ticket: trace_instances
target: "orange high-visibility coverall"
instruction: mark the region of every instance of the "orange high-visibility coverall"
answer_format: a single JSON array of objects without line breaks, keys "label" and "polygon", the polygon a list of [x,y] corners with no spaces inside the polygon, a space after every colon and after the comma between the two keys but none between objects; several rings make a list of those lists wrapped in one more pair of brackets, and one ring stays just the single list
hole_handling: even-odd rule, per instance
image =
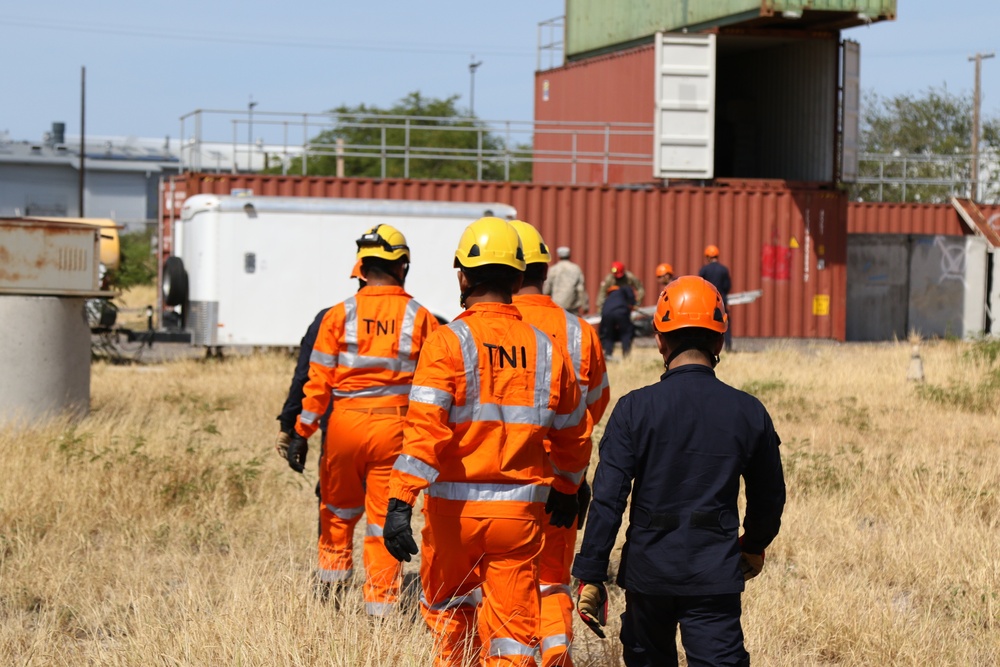
[{"label": "orange high-visibility coverall", "polygon": [[[438,330],[423,347],[411,392],[402,455],[395,461],[388,494],[412,505],[420,491],[426,488],[421,562],[422,612],[436,639],[436,666],[465,665],[463,652],[481,650],[482,664],[533,666],[539,631],[538,557],[541,546],[540,522],[549,520],[543,511],[550,484],[564,493],[575,493],[590,458],[589,422],[573,372],[559,350],[543,333],[524,323],[513,305],[490,303],[474,305],[450,324]],[[482,586],[482,602],[478,612],[478,643],[473,633],[477,587]],[[544,441],[547,434],[552,449],[547,456]]]},{"label": "orange high-visibility coverall", "polygon": [[[513,301],[525,321],[547,334],[566,355],[574,370],[581,389],[581,400],[586,406],[593,425],[599,422],[609,402],[610,392],[604,355],[596,331],[582,319],[564,310],[549,297],[542,295],[515,295]],[[570,588],[572,563],[578,526],[571,528],[556,527],[545,521],[542,528],[543,542],[540,564],[541,621],[541,647],[543,667],[573,667],[570,648],[573,637],[573,625],[574,607]]]},{"label": "orange high-visibility coverall", "polygon": [[390,471],[401,449],[404,418],[417,357],[429,334],[438,327],[435,317],[398,286],[366,286],[346,301],[331,308],[324,317],[310,359],[309,379],[304,388],[303,409],[296,426],[298,433],[307,438],[318,428],[318,421],[333,396],[334,409],[330,417],[320,465],[321,496],[318,575],[322,582],[346,581],[353,574],[353,531],[363,513],[367,513],[364,559],[366,573],[364,597],[368,614],[384,616],[398,599],[401,565],[386,551],[382,539]]}]

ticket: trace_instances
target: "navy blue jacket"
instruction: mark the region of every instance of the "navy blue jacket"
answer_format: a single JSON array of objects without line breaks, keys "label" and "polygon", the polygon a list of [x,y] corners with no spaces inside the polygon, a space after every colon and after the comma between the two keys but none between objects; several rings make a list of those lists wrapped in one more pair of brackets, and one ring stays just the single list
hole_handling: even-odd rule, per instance
[{"label": "navy blue jacket", "polygon": [[739,563],[737,500],[742,476],[745,482],[744,552],[761,553],[777,535],[785,499],[785,488],[779,450],[780,441],[765,408],[755,397],[722,383],[708,366],[688,364],[666,372],[658,383],[629,393],[617,403],[599,446],[600,459],[593,483],[593,498],[581,548],[575,559],[572,572],[580,581],[606,582],[610,557],[631,491],[630,523],[616,581],[624,589],[649,595],[715,595],[741,592],[745,586]]},{"label": "navy blue jacket", "polygon": [[699,276],[715,286],[722,296],[724,304],[727,303],[727,299],[728,295],[731,290],[731,280],[730,273],[727,267],[717,261],[705,264],[699,271]]},{"label": "navy blue jacket", "polygon": [[[304,386],[308,380],[310,359],[311,355],[323,318],[329,309],[325,308],[318,313],[300,343],[299,355],[287,398],[278,417],[281,431],[290,434],[294,429],[296,420],[302,409],[302,401],[304,397]],[[329,413],[329,409],[320,422],[321,429],[325,432]]]},{"label": "navy blue jacket", "polygon": [[612,316],[616,314],[624,314],[628,315],[636,304],[636,300],[635,293],[630,285],[623,285],[608,293],[602,306],[602,316]]}]

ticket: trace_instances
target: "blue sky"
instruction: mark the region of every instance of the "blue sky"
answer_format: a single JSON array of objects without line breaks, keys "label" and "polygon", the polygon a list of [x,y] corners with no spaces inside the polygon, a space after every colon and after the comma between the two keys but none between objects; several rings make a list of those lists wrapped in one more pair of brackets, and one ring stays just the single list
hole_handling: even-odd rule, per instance
[{"label": "blue sky", "polygon": [[[480,118],[531,120],[538,22],[564,13],[564,0],[506,0],[502,3],[443,0],[422,3],[380,0],[289,0],[285,2],[186,0],[129,3],[102,1],[39,0],[0,8],[0,132],[7,130],[13,139],[38,140],[54,121],[66,121],[69,135],[79,132],[80,66],[87,67],[87,130],[89,135],[178,136],[180,115],[198,108],[245,109],[252,94],[259,111],[319,112],[341,104],[387,105],[416,89],[429,96],[461,95],[461,106],[468,106],[470,55],[483,62],[476,75],[475,107]],[[862,43],[862,86],[888,96],[944,85],[954,92],[972,94],[973,66],[966,58],[977,51],[1000,51],[1000,2],[996,0],[963,0],[960,10],[940,13],[945,3],[922,0],[899,0],[899,20],[846,31],[844,36]],[[985,114],[1000,115],[1000,60],[984,62],[983,88]]]}]

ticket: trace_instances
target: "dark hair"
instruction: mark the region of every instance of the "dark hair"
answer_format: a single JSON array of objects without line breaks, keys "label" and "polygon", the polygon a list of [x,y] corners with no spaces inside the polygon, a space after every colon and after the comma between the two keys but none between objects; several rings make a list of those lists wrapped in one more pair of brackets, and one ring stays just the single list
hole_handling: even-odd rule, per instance
[{"label": "dark hair", "polygon": [[710,359],[715,357],[714,348],[725,335],[708,329],[693,327],[687,327],[669,332],[660,334],[672,349],[682,351],[689,349],[695,349],[705,353]]},{"label": "dark hair", "polygon": [[371,276],[372,273],[379,274],[383,277],[388,278],[397,279],[397,271],[399,267],[408,263],[408,259],[404,256],[394,260],[389,260],[378,257],[366,257],[362,258],[362,267],[365,273]]},{"label": "dark hair", "polygon": [[474,288],[482,287],[512,295],[515,291],[519,280],[524,274],[513,267],[492,264],[478,267],[462,268],[463,273]]},{"label": "dark hair", "polygon": [[524,273],[524,283],[530,283],[544,281],[548,266],[544,263],[539,262],[528,264]]}]

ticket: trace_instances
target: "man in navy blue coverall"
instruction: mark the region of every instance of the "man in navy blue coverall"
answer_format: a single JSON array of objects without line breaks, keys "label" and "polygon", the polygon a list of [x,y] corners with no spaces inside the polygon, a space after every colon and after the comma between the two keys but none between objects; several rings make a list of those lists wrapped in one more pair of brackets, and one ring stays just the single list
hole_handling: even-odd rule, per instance
[{"label": "man in navy blue coverall", "polygon": [[[701,277],[685,276],[670,283],[659,296],[654,320],[658,350],[664,358],[666,371],[657,383],[627,394],[616,404],[599,447],[600,457],[593,484],[593,499],[580,552],[576,556],[572,572],[581,582],[577,608],[584,621],[598,633],[606,618],[609,560],[631,491],[631,512],[616,583],[625,590],[626,605],[620,637],[627,667],[677,666],[676,627],[691,666],[750,665],[740,622],[743,584],[762,570],[765,549],[777,535],[786,495],[777,437],[766,409],[757,399],[718,380],[714,373],[728,321],[720,293]],[[741,476],[745,482],[746,504],[742,537],[737,504]]]},{"label": "man in navy blue coverall", "polygon": [[[731,290],[731,277],[729,269],[719,261],[720,250],[716,245],[708,245],[704,251],[705,263],[699,271],[699,276],[711,283],[720,293],[728,314],[728,296]],[[725,348],[727,352],[732,350],[732,339],[731,326],[727,326],[725,334]]]}]

